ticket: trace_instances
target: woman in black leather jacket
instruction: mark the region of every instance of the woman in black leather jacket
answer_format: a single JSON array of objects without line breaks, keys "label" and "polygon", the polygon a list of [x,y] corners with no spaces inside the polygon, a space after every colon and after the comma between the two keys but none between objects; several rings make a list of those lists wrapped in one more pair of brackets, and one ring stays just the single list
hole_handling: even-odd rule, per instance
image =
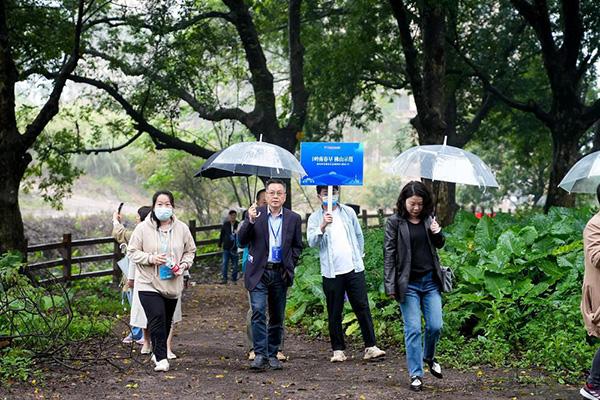
[{"label": "woman in black leather jacket", "polygon": [[[442,326],[441,286],[442,274],[436,248],[441,248],[445,241],[439,225],[432,215],[433,209],[433,201],[431,191],[422,183],[415,180],[405,185],[401,191],[396,206],[397,212],[387,220],[384,247],[384,280],[386,293],[399,302],[404,322],[405,343],[408,368],[411,380],[410,389],[416,391],[422,390],[423,372],[423,362],[427,363],[430,371],[436,378],[442,378],[441,367],[434,357],[436,345],[439,339]],[[425,321],[425,333],[422,341],[421,314]]]}]

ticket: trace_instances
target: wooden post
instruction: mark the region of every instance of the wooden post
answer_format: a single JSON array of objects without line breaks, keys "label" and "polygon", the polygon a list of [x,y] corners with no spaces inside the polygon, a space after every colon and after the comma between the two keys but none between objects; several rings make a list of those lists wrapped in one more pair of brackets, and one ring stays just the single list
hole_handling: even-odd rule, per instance
[{"label": "wooden post", "polygon": [[188,225],[192,236],[194,240],[194,243],[197,243],[196,234],[196,220],[189,220],[189,224]]},{"label": "wooden post", "polygon": [[362,217],[364,228],[367,228],[368,226],[368,219],[367,210],[363,208],[362,211]]},{"label": "wooden post", "polygon": [[72,243],[71,245],[72,238],[70,233],[65,233],[67,234],[63,234],[63,276],[64,282],[70,282],[72,275]]},{"label": "wooden post", "polygon": [[122,273],[117,263],[119,259],[120,259],[122,255],[121,250],[119,243],[115,240],[113,243],[113,255],[114,253],[113,261],[113,265],[112,284],[117,286],[120,282]]},{"label": "wooden post", "polygon": [[384,212],[382,208],[378,209],[378,214],[379,226],[382,227],[384,226]]}]

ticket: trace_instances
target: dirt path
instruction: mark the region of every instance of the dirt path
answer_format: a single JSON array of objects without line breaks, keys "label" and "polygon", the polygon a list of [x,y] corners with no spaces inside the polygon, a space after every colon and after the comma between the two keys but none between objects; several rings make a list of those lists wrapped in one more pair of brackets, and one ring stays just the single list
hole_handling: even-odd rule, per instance
[{"label": "dirt path", "polygon": [[125,345],[116,345],[115,359],[129,367],[123,373],[108,365],[99,365],[90,370],[78,372],[49,371],[43,384],[14,386],[9,389],[0,387],[0,399],[46,398],[55,399],[115,399],[132,398],[165,400],[186,399],[460,399],[579,399],[578,388],[566,386],[549,387],[517,384],[514,378],[518,371],[504,372],[477,369],[467,373],[445,369],[443,380],[437,380],[430,375],[426,376],[424,392],[417,394],[409,391],[404,356],[395,349],[387,349],[388,357],[382,362],[363,362],[361,350],[357,343],[346,353],[351,357],[347,362],[333,365],[329,362],[330,350],[328,343],[322,340],[310,340],[289,331],[284,350],[289,357],[282,371],[250,372],[245,353],[245,318],[247,307],[247,295],[242,285],[199,284],[187,290],[184,296],[184,320],[178,326],[174,346],[178,359],[171,362],[171,370],[166,373],[155,373],[148,357],[135,352],[132,358],[128,358],[130,348]]}]

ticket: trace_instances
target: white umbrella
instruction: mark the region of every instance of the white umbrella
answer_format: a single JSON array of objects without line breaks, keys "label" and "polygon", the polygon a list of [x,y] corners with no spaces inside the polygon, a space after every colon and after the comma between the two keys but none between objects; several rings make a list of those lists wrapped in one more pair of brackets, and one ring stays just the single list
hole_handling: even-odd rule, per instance
[{"label": "white umbrella", "polygon": [[579,193],[596,193],[596,189],[600,182],[600,151],[597,151],[586,156],[580,160],[572,167],[561,181],[558,186],[570,193],[572,192]]},{"label": "white umbrella", "polygon": [[446,145],[446,138],[443,145],[426,145],[413,147],[403,152],[393,160],[387,171],[400,176],[425,178],[434,181],[440,181],[473,185],[481,187],[495,187],[499,186],[489,167],[478,156],[459,148]]}]

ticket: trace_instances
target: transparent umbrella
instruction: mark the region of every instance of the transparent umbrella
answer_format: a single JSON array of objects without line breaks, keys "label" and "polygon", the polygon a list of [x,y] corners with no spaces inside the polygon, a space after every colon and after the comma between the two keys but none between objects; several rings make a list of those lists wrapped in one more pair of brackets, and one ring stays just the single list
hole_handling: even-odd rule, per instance
[{"label": "transparent umbrella", "polygon": [[230,146],[211,157],[203,166],[196,176],[204,176],[211,177],[210,174],[216,174],[215,170],[227,171],[221,176],[214,177],[253,175],[272,178],[290,178],[295,175],[302,177],[306,175],[305,170],[293,154],[279,146],[272,144],[260,141],[258,142],[241,142]]},{"label": "transparent umbrella", "polygon": [[443,145],[426,145],[413,147],[403,152],[393,160],[387,171],[396,175],[411,177],[419,177],[429,179],[433,181],[440,181],[487,187],[495,187],[499,186],[489,167],[478,156],[459,148],[446,145],[446,138]]},{"label": "transparent umbrella", "polygon": [[586,156],[580,160],[572,167],[561,181],[558,186],[570,193],[572,192],[579,193],[596,193],[596,189],[600,182],[600,151],[597,151]]}]

